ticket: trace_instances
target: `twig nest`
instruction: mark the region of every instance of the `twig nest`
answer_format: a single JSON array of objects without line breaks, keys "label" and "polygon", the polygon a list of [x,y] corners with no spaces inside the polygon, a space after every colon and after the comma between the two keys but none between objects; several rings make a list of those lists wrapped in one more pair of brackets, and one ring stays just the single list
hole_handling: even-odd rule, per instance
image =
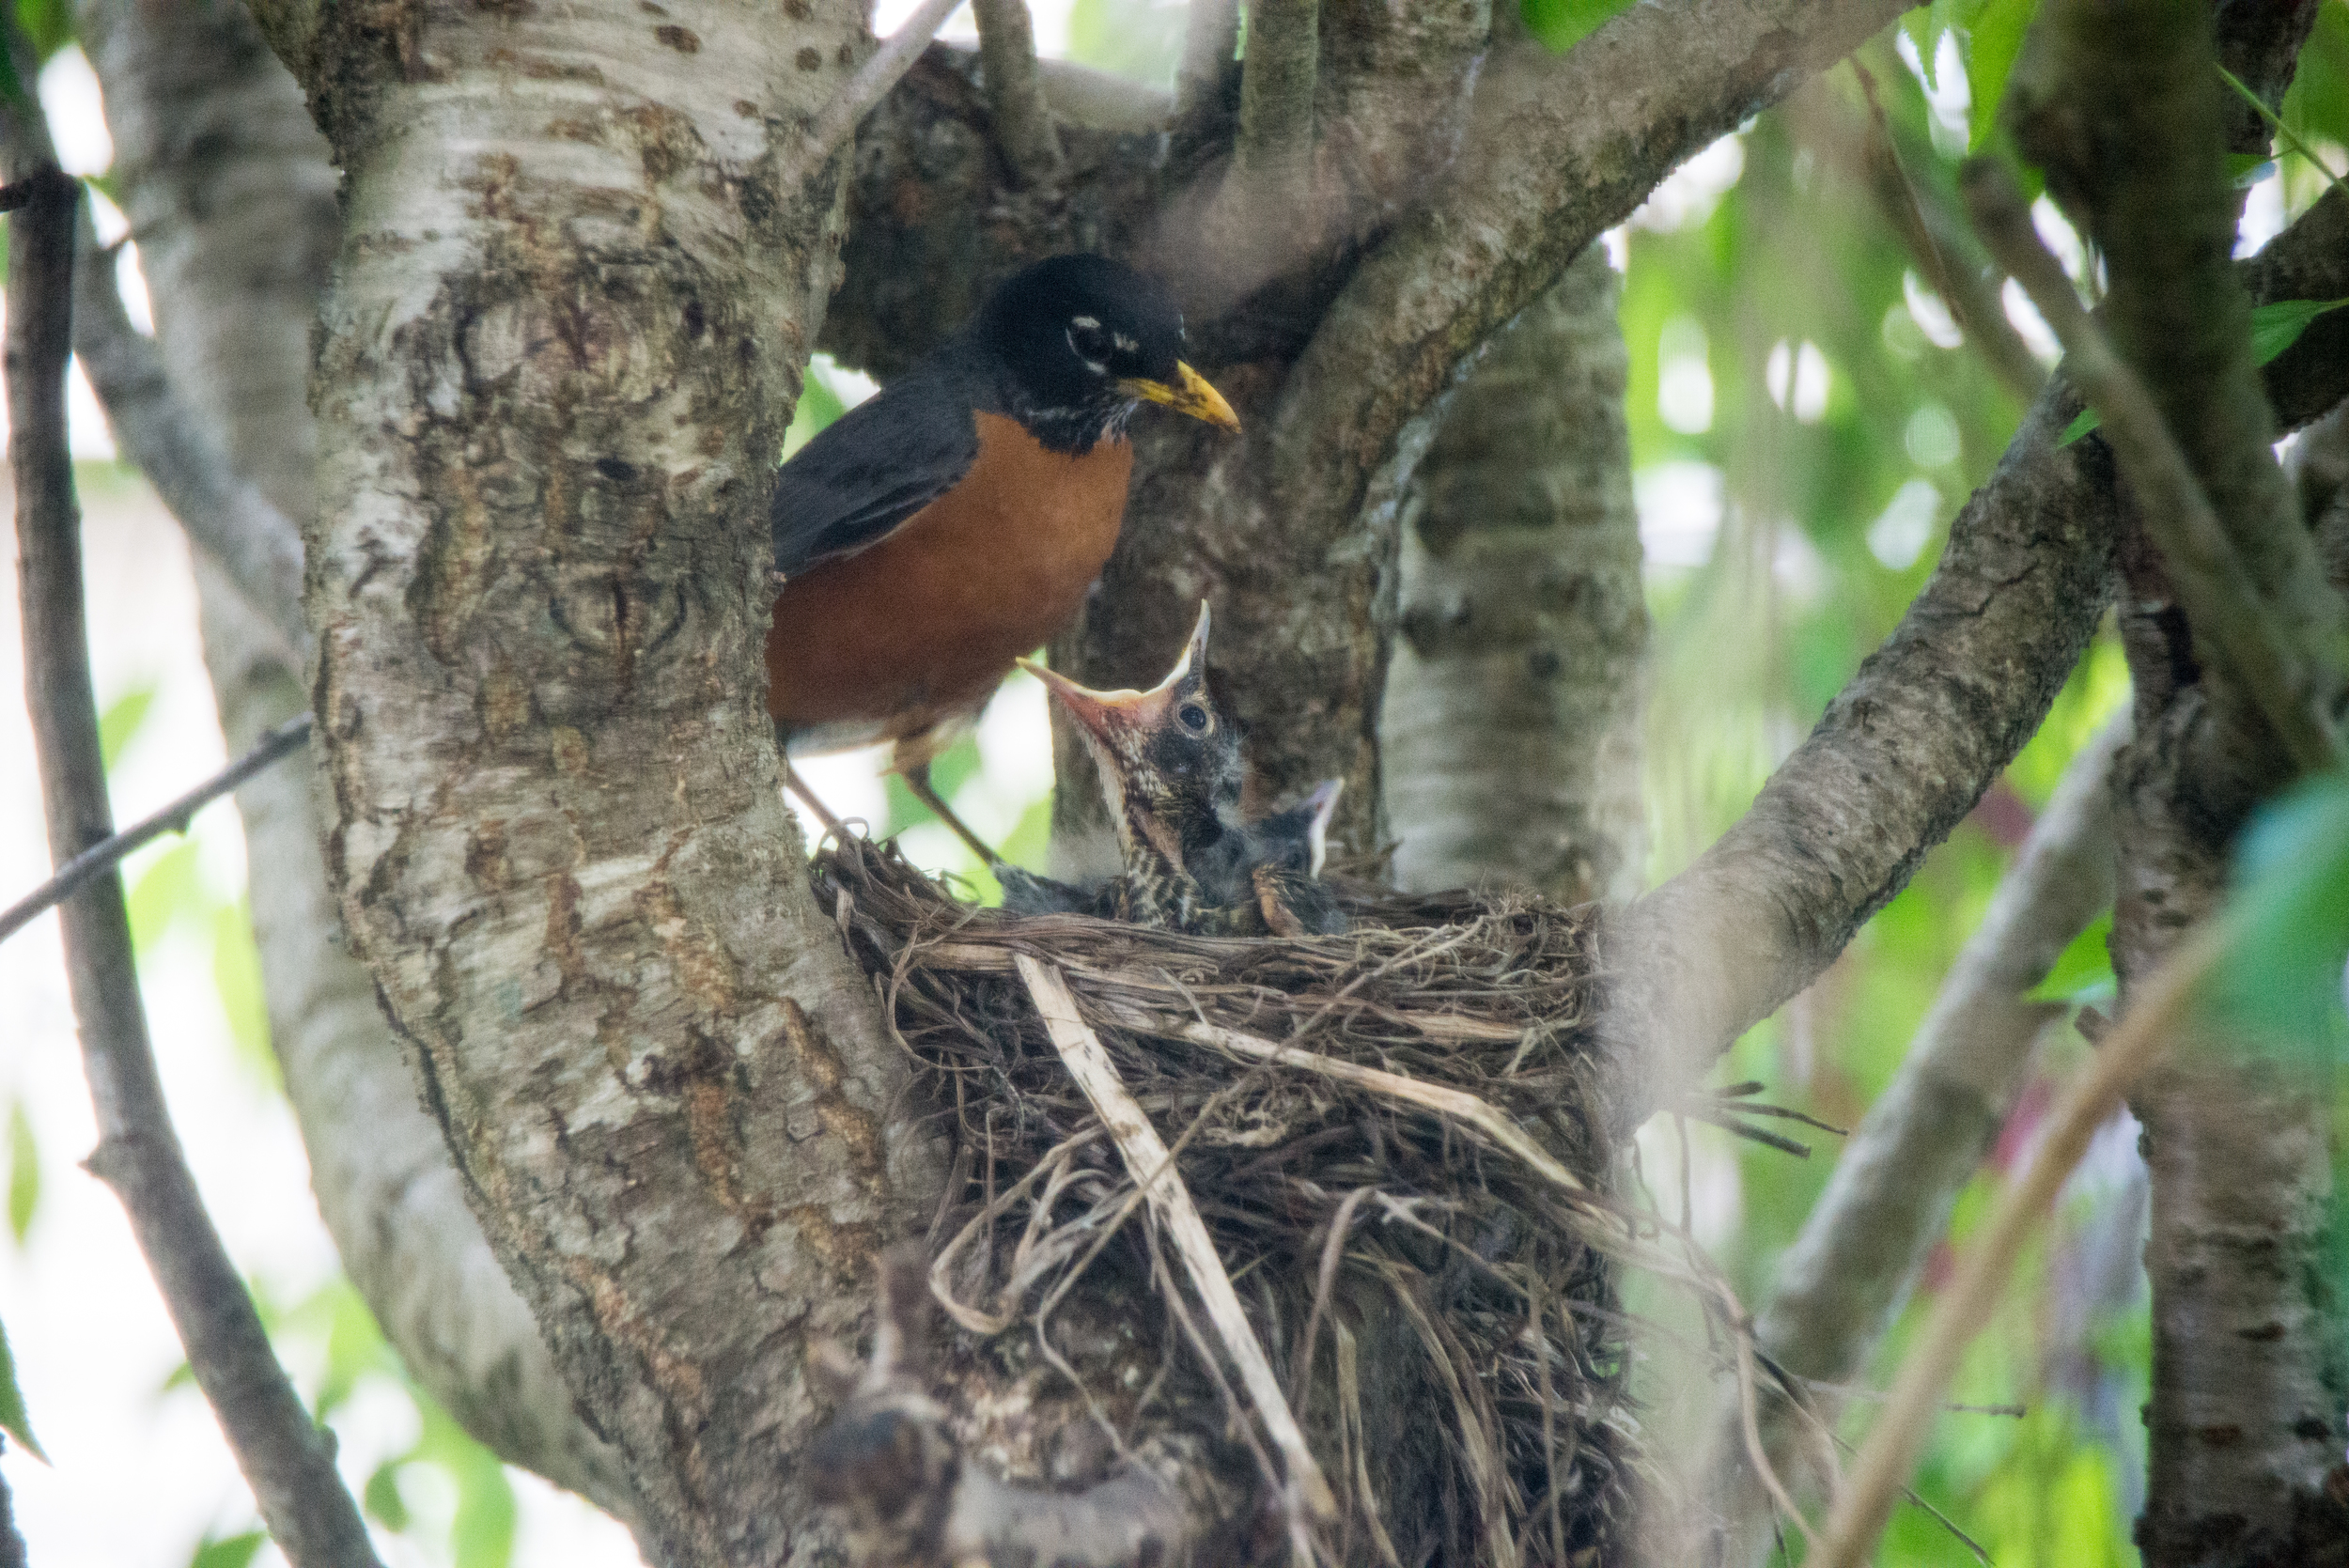
[{"label": "twig nest", "polygon": [[[1079,916],[1019,917],[958,903],[886,845],[828,845],[811,873],[958,1141],[951,1189],[932,1233],[931,1292],[964,1331],[958,1354],[974,1397],[955,1417],[967,1452],[989,1456],[1010,1479],[1070,1485],[1097,1482],[1179,1412],[1227,1401],[1235,1432],[1270,1481],[1279,1478],[1147,1222],[1134,1178],[1050,1041],[1017,967],[1022,955],[1052,967],[1166,1144],[1340,1500],[1347,1560],[1610,1562],[1624,1559],[1634,1478],[1613,1270],[1635,1228],[1608,1195],[1611,1151],[1598,1109],[1591,918],[1529,898],[1459,893],[1419,898],[1356,885],[1340,889],[1355,928],[1343,936],[1256,940],[1176,935]],[[1040,1415],[1050,1399],[1067,1407],[1059,1432]],[[1171,1378],[1210,1403],[1165,1399]]]}]

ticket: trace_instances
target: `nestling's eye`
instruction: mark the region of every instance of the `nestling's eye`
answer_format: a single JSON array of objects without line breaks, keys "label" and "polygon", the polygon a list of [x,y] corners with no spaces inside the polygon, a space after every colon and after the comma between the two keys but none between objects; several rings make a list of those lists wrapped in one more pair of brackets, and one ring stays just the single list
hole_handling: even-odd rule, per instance
[{"label": "nestling's eye", "polygon": [[1072,319],[1067,331],[1067,339],[1073,351],[1097,374],[1105,374],[1112,350],[1112,335],[1093,318],[1080,317]]},{"label": "nestling's eye", "polygon": [[1176,712],[1177,720],[1186,732],[1193,736],[1206,736],[1212,727],[1211,716],[1204,705],[1196,701],[1181,704]]}]

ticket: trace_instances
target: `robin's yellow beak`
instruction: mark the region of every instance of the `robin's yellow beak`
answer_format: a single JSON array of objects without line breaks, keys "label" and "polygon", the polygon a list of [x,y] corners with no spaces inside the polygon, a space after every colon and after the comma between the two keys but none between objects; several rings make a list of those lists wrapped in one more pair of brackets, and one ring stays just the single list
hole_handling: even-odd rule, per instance
[{"label": "robin's yellow beak", "polygon": [[1128,379],[1118,381],[1118,388],[1129,396],[1167,406],[1174,411],[1237,433],[1242,426],[1228,401],[1187,363],[1176,362],[1174,384],[1144,379]]}]

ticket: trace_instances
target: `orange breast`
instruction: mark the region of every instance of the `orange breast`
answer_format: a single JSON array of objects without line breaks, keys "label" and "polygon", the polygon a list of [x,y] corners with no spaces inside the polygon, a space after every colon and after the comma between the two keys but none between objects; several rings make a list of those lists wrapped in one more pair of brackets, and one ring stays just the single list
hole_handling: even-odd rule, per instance
[{"label": "orange breast", "polygon": [[979,457],[960,482],[882,540],[857,554],[823,563],[786,582],[777,599],[767,644],[770,714],[815,750],[839,749],[909,736],[983,705],[1017,658],[1038,647],[1073,617],[1112,550],[1122,520],[1132,458],[1128,442],[1105,440],[1081,458],[1050,452],[1009,418],[979,412]]}]

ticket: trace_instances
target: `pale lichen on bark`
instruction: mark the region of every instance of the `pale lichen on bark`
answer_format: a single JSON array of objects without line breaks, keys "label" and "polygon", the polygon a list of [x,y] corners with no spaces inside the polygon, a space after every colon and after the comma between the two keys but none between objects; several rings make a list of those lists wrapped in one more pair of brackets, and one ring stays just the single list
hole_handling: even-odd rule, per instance
[{"label": "pale lichen on bark", "polygon": [[1381,720],[1388,815],[1398,841],[1394,877],[1404,888],[1438,889],[1493,881],[1533,889],[1566,903],[1630,896],[1641,881],[1639,720],[1647,625],[1623,398],[1628,365],[1615,315],[1617,282],[1602,250],[1593,246],[1556,287],[1497,336],[1441,410],[1431,444],[1417,465],[1402,517],[1398,632]]},{"label": "pale lichen on bark", "polygon": [[815,1414],[799,1351],[811,1333],[854,1338],[879,1244],[926,1217],[941,1170],[922,1124],[902,1114],[905,1068],[828,919],[812,906],[754,672],[770,604],[765,503],[784,425],[835,269],[840,222],[833,174],[779,190],[773,172],[794,138],[858,62],[862,26],[845,5],[782,19],[711,4],[543,14],[446,4],[331,15],[298,60],[346,174],[343,246],[317,353],[320,516],[309,544],[331,873],[355,941],[412,1050],[491,1241],[531,1304],[588,1420],[622,1452],[643,1500],[647,1548],[673,1561],[766,1560],[819,1547],[792,1455]]}]

